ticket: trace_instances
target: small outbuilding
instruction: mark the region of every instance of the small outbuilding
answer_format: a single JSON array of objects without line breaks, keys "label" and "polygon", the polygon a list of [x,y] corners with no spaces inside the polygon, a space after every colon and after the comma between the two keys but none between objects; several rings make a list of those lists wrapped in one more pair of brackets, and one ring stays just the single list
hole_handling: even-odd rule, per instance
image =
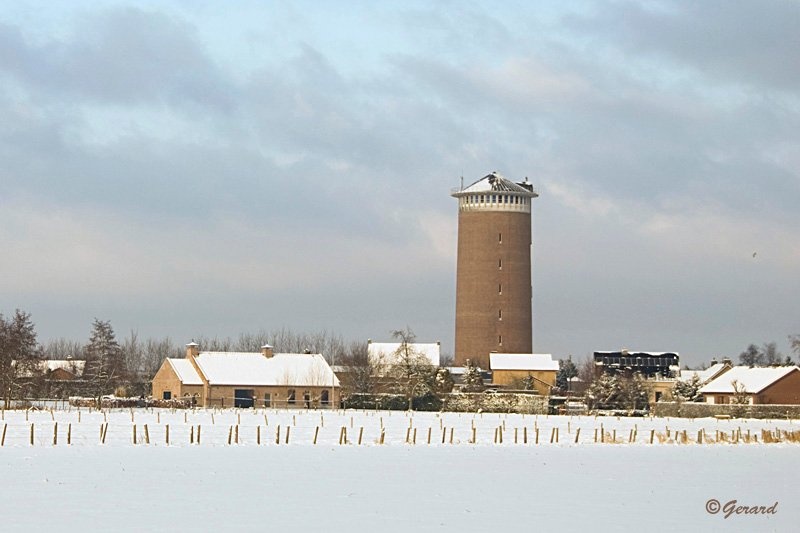
[{"label": "small outbuilding", "polygon": [[551,354],[490,353],[489,358],[492,375],[492,384],[500,386],[514,388],[523,388],[523,384],[526,383],[540,394],[549,396],[551,389],[555,386],[559,365],[558,361],[554,360]]},{"label": "small outbuilding", "polygon": [[159,399],[182,399],[206,407],[285,407],[310,408],[334,406],[339,404],[340,382],[321,354],[274,353],[271,346],[265,345],[260,352],[200,352],[196,343],[189,343],[184,359],[166,359],[152,381],[152,396]]},{"label": "small outbuilding", "polygon": [[800,404],[800,369],[796,366],[772,367],[759,367],[735,366],[707,384],[699,390],[706,403],[715,404],[746,403],[751,405],[758,404]]}]

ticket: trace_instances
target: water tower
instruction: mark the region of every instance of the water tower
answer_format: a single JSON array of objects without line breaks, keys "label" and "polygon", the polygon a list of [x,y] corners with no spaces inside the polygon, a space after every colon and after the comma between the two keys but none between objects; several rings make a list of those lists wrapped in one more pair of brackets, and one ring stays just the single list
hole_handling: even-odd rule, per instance
[{"label": "water tower", "polygon": [[455,364],[461,367],[468,359],[488,370],[489,353],[532,353],[531,216],[531,201],[539,195],[528,182],[516,183],[494,172],[467,187],[454,190],[451,195],[459,201],[456,303]]}]

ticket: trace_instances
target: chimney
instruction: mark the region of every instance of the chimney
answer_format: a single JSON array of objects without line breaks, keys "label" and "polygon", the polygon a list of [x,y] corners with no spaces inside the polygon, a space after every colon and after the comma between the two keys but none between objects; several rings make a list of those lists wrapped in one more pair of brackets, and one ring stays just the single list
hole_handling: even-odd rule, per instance
[{"label": "chimney", "polygon": [[190,358],[195,357],[199,355],[199,345],[193,341],[186,345],[186,358]]},{"label": "chimney", "polygon": [[266,344],[261,347],[261,353],[267,358],[272,358],[274,354],[273,350],[273,346],[269,345],[270,344]]}]

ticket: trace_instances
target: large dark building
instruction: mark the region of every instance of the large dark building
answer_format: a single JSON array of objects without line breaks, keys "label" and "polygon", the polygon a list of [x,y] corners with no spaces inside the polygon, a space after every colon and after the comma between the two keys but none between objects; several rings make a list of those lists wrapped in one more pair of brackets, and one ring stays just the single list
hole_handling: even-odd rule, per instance
[{"label": "large dark building", "polygon": [[467,187],[454,190],[451,195],[459,200],[455,341],[455,365],[462,366],[469,359],[484,368],[488,368],[490,352],[513,353],[532,353],[531,220],[531,201],[539,195],[528,182],[516,183],[494,172]]},{"label": "large dark building", "polygon": [[594,351],[594,363],[598,372],[620,373],[626,375],[638,374],[644,377],[651,378],[661,377],[666,378],[673,378],[680,374],[679,354],[674,352],[645,352],[623,350],[619,351]]}]

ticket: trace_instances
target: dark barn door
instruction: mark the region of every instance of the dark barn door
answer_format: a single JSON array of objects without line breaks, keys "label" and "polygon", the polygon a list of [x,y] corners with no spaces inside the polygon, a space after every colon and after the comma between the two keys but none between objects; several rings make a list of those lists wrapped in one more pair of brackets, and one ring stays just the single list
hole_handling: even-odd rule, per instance
[{"label": "dark barn door", "polygon": [[243,408],[252,408],[254,405],[254,391],[247,389],[235,389],[234,396],[234,407]]}]

